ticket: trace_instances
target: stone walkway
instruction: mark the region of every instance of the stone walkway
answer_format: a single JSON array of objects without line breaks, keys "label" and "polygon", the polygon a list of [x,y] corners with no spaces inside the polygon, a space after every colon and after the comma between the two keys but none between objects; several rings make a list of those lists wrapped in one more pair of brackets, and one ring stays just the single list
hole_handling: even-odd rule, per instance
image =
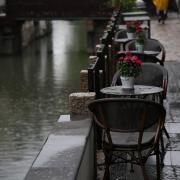
[{"label": "stone walkway", "polygon": [[155,39],[158,39],[164,46],[166,50],[166,60],[168,61],[175,60],[180,61],[180,49],[179,51],[180,43],[180,17],[178,17],[177,13],[170,13],[168,14],[168,18],[165,23],[166,24],[159,24],[155,17],[152,17],[151,26],[151,37]]},{"label": "stone walkway", "polygon": [[[165,47],[166,51],[166,58],[165,67],[167,68],[169,75],[169,80],[167,98],[164,104],[166,108],[167,113],[166,120],[166,127],[170,135],[170,139],[169,142],[165,136],[164,138],[167,144],[166,148],[166,152],[164,160],[164,166],[162,170],[162,175],[161,180],[180,180],[180,49],[179,51],[180,43],[180,18],[178,18],[177,14],[173,13],[169,13],[168,16],[169,16],[165,24],[159,24],[154,16],[152,19],[151,24],[151,34],[152,38],[158,39]],[[126,164],[122,164],[118,166],[113,166],[111,169],[111,180],[143,180],[142,175],[139,166],[135,166],[135,172],[130,174],[129,168]],[[147,164],[147,170],[150,180],[156,180],[155,157],[151,157]],[[103,173],[103,167],[99,165],[98,172],[98,180],[102,179]],[[99,164],[103,162],[103,153],[98,153]]]}]

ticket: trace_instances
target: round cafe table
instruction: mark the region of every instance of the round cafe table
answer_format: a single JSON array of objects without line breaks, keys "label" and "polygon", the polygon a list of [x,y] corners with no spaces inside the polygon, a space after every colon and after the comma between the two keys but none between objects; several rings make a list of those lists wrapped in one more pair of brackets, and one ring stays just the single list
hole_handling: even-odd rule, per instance
[{"label": "round cafe table", "polygon": [[[135,54],[136,55],[137,54],[141,55],[141,54],[151,55],[151,56],[157,56],[160,53],[160,51],[145,50],[143,52],[138,52],[139,51],[133,50],[133,51],[130,51],[132,55]],[[118,53],[126,53],[127,51],[119,51]],[[119,42],[121,42],[121,43],[124,41],[125,43],[126,39],[122,39],[122,41],[119,41]],[[118,41],[117,41],[118,42]]]},{"label": "round cafe table", "polygon": [[138,51],[131,51],[132,53],[136,53],[143,54],[143,53],[148,55],[157,56],[160,52],[161,51],[156,51],[148,50],[144,50],[144,51],[139,53]]},{"label": "round cafe table", "polygon": [[[162,96],[163,90],[161,87],[152,86],[140,85],[136,85],[135,84],[134,89],[125,89],[121,86],[116,86],[106,87],[100,90],[100,92],[104,94],[107,97],[117,96],[120,97],[139,98],[153,101],[157,102],[161,104],[163,104],[163,100]],[[164,152],[165,152],[164,148],[163,137],[161,133],[161,146],[162,150],[161,155],[162,160],[164,157]],[[169,137],[169,135],[165,127],[163,127],[163,131],[164,131],[167,137]]]},{"label": "round cafe table", "polygon": [[99,91],[108,97],[115,96],[127,97],[134,98],[142,98],[144,99],[148,97],[149,95],[151,98],[151,100],[162,103],[162,95],[163,89],[160,87],[152,86],[140,85],[136,85],[135,84],[134,89],[125,89],[121,86],[115,86],[105,87]]}]

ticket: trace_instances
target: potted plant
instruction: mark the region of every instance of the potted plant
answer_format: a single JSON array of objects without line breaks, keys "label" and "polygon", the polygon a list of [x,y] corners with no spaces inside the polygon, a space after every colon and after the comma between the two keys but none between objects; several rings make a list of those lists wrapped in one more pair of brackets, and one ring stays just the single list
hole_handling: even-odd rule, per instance
[{"label": "potted plant", "polygon": [[133,11],[134,8],[136,3],[136,0],[120,0],[120,3],[122,7],[122,11],[125,12]]},{"label": "potted plant", "polygon": [[126,52],[124,57],[121,57],[117,59],[118,61],[118,67],[120,75],[120,78],[122,83],[122,87],[126,89],[134,89],[134,81],[135,77],[136,77],[140,74],[141,70],[141,65],[142,61],[138,58],[138,56],[133,55],[132,56],[130,52]]},{"label": "potted plant", "polygon": [[137,27],[139,27],[141,23],[140,21],[129,21],[126,23],[127,27],[127,33],[128,39],[134,39],[136,34],[135,35]]},{"label": "potted plant", "polygon": [[140,27],[136,27],[136,50],[139,52],[143,52],[144,50],[144,46],[146,38],[146,35],[144,29]]}]

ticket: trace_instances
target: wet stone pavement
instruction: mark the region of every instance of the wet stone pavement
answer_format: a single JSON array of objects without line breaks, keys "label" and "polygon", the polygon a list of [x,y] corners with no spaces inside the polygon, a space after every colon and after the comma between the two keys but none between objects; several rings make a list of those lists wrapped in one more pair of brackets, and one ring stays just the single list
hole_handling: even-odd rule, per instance
[{"label": "wet stone pavement", "polygon": [[165,22],[165,24],[158,23],[157,18],[155,17],[151,17],[151,37],[155,39],[157,39],[164,45],[166,52],[166,61],[170,61],[175,60],[180,61],[180,53],[179,49],[180,45],[180,17],[176,14],[178,13],[172,13],[172,12],[168,14],[168,18]]},{"label": "wet stone pavement", "polygon": [[[166,52],[166,59],[165,66],[167,69],[169,74],[169,78],[167,98],[164,103],[167,112],[166,121],[165,125],[170,136],[170,141],[164,135],[164,140],[166,143],[166,153],[164,159],[164,166],[161,171],[161,180],[180,180],[180,49],[179,51],[180,43],[180,17],[175,13],[169,13],[166,21],[164,25],[157,22],[156,17],[152,17],[151,26],[151,37],[157,39],[165,46]],[[111,166],[110,170],[111,174],[111,180],[139,180],[143,179],[142,176],[141,170],[139,166],[135,166],[135,172],[130,174],[129,165],[124,164],[120,164]],[[150,180],[156,180],[156,176],[155,157],[152,156],[148,161],[146,166],[146,170],[149,176]],[[103,153],[99,151],[98,156],[98,180],[102,179],[104,167],[100,164],[103,164]]]}]

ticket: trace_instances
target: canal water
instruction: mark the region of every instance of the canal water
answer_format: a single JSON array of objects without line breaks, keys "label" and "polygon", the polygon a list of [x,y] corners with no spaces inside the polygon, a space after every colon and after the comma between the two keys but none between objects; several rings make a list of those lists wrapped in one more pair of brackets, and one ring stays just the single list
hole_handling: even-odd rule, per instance
[{"label": "canal water", "polygon": [[22,180],[26,174],[50,132],[61,114],[68,114],[68,94],[79,91],[79,73],[81,69],[87,69],[88,63],[86,30],[85,22],[81,21],[53,21],[53,31],[50,36],[33,42],[29,47],[25,49],[21,55],[11,56],[1,56],[0,59],[0,180]]}]

